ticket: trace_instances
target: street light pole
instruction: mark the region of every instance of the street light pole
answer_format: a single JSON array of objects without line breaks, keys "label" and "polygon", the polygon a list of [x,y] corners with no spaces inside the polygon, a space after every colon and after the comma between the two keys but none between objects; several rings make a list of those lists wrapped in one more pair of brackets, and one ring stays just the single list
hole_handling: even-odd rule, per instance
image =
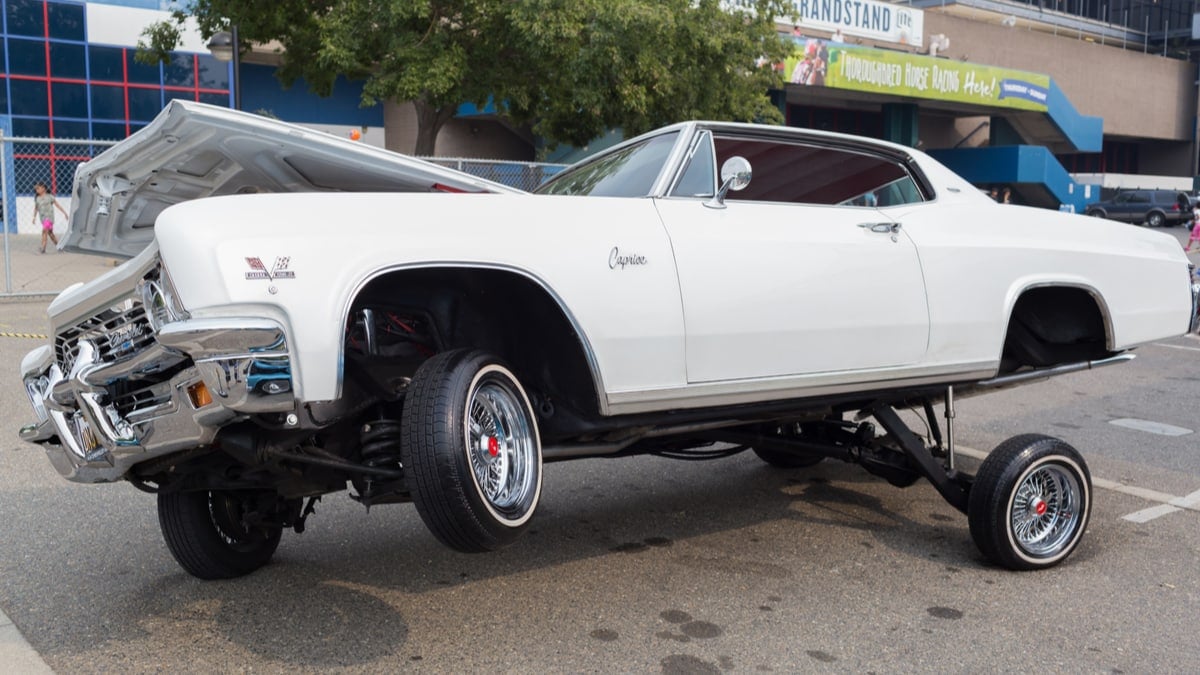
[{"label": "street light pole", "polygon": [[233,104],[235,110],[241,110],[240,63],[240,46],[238,28],[237,24],[231,25],[232,41],[232,72]]},{"label": "street light pole", "polygon": [[238,26],[233,24],[230,31],[224,31],[214,34],[206,45],[216,60],[224,62],[232,62],[232,76],[231,86],[233,97],[233,107],[237,110],[241,110],[240,73],[240,55]]}]

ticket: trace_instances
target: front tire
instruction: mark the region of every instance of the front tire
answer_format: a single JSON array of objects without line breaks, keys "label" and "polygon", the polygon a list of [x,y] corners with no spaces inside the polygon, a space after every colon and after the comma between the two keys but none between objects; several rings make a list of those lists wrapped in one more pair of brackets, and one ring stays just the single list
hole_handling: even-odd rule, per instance
[{"label": "front tire", "polygon": [[968,517],[971,535],[981,552],[994,563],[1013,570],[1045,569],[1062,562],[1077,546],[1087,525],[1090,513],[1092,484],[1089,471],[1081,455],[1063,440],[1043,435],[1027,434],[1010,438],[999,445],[983,462],[977,474],[969,496]]},{"label": "front tire", "polygon": [[466,553],[492,551],[510,543],[526,528],[540,498],[542,458],[537,426],[530,400],[514,375],[497,359],[479,350],[454,350],[431,357],[415,373],[404,402],[401,458],[411,493],[420,516],[432,533],[447,546]]},{"label": "front tire", "polygon": [[[246,525],[248,512],[255,511],[261,491],[207,491],[158,494],[158,512],[161,531],[170,552],[183,569],[195,577],[206,580],[237,578],[253,572],[269,562],[280,542],[282,527],[278,525]],[[269,497],[272,502],[275,498],[273,492]]]}]

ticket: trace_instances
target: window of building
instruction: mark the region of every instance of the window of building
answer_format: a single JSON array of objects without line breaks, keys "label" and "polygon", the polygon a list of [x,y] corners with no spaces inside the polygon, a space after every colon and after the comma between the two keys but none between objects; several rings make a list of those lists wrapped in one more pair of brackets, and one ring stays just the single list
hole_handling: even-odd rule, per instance
[{"label": "window of building", "polygon": [[136,50],[129,49],[124,50],[125,63],[128,75],[128,81],[132,83],[149,84],[160,86],[162,85],[162,80],[160,72],[160,68],[157,64],[153,65],[147,65],[139,63],[135,60]]},{"label": "window of building", "polygon": [[85,49],[83,45],[51,42],[50,47],[50,59],[51,73],[54,78],[86,79],[87,74]]},{"label": "window of building", "polygon": [[129,118],[135,120],[148,121],[154,118],[161,110],[163,106],[163,94],[161,89],[155,88],[132,88],[128,89],[129,113]]},{"label": "window of building", "polygon": [[92,81],[103,80],[117,82],[123,82],[124,78],[123,70],[124,48],[90,45],[87,47]]},{"label": "window of building", "polygon": [[230,69],[230,63],[219,61],[209,55],[196,55],[197,67],[200,77],[199,86],[203,89],[218,89],[227,90],[230,85],[229,79]]},{"label": "window of building", "polygon": [[205,93],[201,92],[199,96],[199,102],[220,106],[228,107],[230,104],[230,95],[227,93]]},{"label": "window of building", "polygon": [[18,79],[10,79],[11,115],[48,116],[47,86],[45,81]]},{"label": "window of building", "polygon": [[49,137],[49,119],[25,118],[12,118],[13,137],[20,137],[43,138]]},{"label": "window of building", "polygon": [[88,100],[87,89],[84,84],[54,82],[51,86],[53,113],[54,117],[66,117],[88,119]]},{"label": "window of building", "polygon": [[45,26],[43,8],[43,2],[39,0],[5,0],[6,10],[6,27],[9,35],[21,35],[41,37],[45,37]]},{"label": "window of building", "polygon": [[[89,123],[85,121],[77,121],[55,120],[54,127],[54,135],[56,138],[71,139],[86,139],[90,137]],[[78,154],[78,149],[72,150],[63,150],[67,145],[58,145],[58,153],[64,153],[69,152]]]},{"label": "window of building", "polygon": [[123,140],[126,136],[126,126],[124,123],[92,122],[91,138],[99,140]]},{"label": "window of building", "polygon": [[8,39],[9,73],[16,75],[27,75],[45,78],[47,72],[46,59],[46,42],[38,40],[16,39]]},{"label": "window of building", "polygon": [[118,85],[106,85],[93,83],[91,87],[91,113],[94,118],[125,120],[125,88]]},{"label": "window of building", "polygon": [[46,3],[46,12],[49,37],[53,39],[71,40],[83,42],[86,38],[85,23],[85,8],[83,4],[70,4],[50,1]]}]

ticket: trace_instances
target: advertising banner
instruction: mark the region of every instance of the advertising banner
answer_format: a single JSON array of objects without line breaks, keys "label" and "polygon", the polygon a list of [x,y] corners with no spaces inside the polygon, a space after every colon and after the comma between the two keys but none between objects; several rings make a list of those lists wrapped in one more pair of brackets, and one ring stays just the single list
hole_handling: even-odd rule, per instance
[{"label": "advertising banner", "polygon": [[814,29],[832,32],[907,45],[923,46],[923,10],[879,0],[792,0],[796,24],[801,30]]},{"label": "advertising banner", "polygon": [[789,83],[838,89],[1033,111],[1046,111],[1050,79],[1048,75],[927,56],[845,45],[817,39],[799,39],[795,55],[784,63],[784,77]]}]

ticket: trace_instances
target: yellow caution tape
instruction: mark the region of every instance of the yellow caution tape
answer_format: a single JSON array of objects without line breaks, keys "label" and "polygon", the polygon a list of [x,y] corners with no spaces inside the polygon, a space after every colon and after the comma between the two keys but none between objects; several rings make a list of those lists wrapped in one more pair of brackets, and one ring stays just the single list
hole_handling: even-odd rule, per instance
[{"label": "yellow caution tape", "polygon": [[36,339],[48,339],[48,336],[43,334],[12,332],[4,332],[0,331],[0,337]]}]

